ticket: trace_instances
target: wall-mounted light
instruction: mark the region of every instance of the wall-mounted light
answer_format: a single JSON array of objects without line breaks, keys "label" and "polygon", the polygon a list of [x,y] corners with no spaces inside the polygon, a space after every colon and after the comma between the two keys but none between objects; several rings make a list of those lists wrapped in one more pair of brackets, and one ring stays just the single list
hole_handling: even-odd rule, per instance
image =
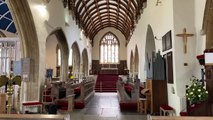
[{"label": "wall-mounted light", "polygon": [[41,16],[43,17],[47,17],[48,15],[48,11],[47,13],[46,6],[43,4],[39,5],[37,5],[36,8]]},{"label": "wall-mounted light", "polygon": [[162,40],[162,39],[157,37],[156,35],[154,38],[156,40]]}]

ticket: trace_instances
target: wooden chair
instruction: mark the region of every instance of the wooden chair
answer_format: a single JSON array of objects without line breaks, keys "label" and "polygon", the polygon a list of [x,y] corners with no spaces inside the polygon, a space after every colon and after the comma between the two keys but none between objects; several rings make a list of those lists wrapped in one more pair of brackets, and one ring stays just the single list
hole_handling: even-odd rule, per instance
[{"label": "wooden chair", "polygon": [[137,103],[138,105],[138,110],[137,108],[138,112],[142,113],[147,114],[147,112],[149,104],[149,98],[148,100],[149,96],[148,98],[149,90],[150,89],[143,88],[145,89],[141,90],[141,94],[145,95],[147,97],[145,98],[139,98]]},{"label": "wooden chair", "polygon": [[145,98],[139,98],[138,101],[137,106],[138,104],[138,112],[142,113],[147,114],[147,106],[148,108],[147,99]]}]

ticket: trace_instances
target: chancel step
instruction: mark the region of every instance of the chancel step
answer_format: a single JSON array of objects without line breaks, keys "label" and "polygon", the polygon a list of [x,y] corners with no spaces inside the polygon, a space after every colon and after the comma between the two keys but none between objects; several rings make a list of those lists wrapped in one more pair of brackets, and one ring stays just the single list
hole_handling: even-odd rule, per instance
[{"label": "chancel step", "polygon": [[102,74],[98,75],[96,83],[95,90],[97,92],[115,92],[117,91],[116,87],[116,83],[118,79],[118,75],[114,74],[116,75],[112,74]]}]

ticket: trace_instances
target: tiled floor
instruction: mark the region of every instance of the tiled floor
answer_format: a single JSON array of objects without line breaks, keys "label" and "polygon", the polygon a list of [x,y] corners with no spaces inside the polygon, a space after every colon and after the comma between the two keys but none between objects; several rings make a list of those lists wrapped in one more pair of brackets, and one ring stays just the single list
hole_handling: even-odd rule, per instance
[{"label": "tiled floor", "polygon": [[147,116],[146,115],[142,115],[136,112],[129,112],[127,111],[123,112],[120,111],[117,97],[117,93],[96,93],[95,95],[86,106],[84,109],[78,110],[74,110],[74,111],[70,113],[71,119],[72,120],[147,120]]}]

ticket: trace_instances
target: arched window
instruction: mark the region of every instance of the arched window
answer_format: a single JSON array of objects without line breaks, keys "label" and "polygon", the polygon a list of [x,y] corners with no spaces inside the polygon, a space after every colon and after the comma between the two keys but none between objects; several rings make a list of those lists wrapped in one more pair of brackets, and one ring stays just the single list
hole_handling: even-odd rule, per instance
[{"label": "arched window", "polygon": [[68,60],[69,66],[72,66],[73,57],[72,54],[72,49],[70,49],[69,56],[69,62]]},{"label": "arched window", "polygon": [[110,32],[106,33],[108,34],[105,34],[100,42],[100,63],[103,64],[115,64],[119,63],[119,42],[116,36]]},{"label": "arched window", "polygon": [[57,46],[57,52],[56,50],[57,54],[57,66],[61,66],[61,51],[58,45]]},{"label": "arched window", "polygon": [[56,54],[57,59],[56,57],[57,62],[56,66],[57,64],[56,69],[56,77],[59,77],[60,75],[61,59],[61,50],[59,46],[58,44],[56,48],[56,52],[57,56]]}]

